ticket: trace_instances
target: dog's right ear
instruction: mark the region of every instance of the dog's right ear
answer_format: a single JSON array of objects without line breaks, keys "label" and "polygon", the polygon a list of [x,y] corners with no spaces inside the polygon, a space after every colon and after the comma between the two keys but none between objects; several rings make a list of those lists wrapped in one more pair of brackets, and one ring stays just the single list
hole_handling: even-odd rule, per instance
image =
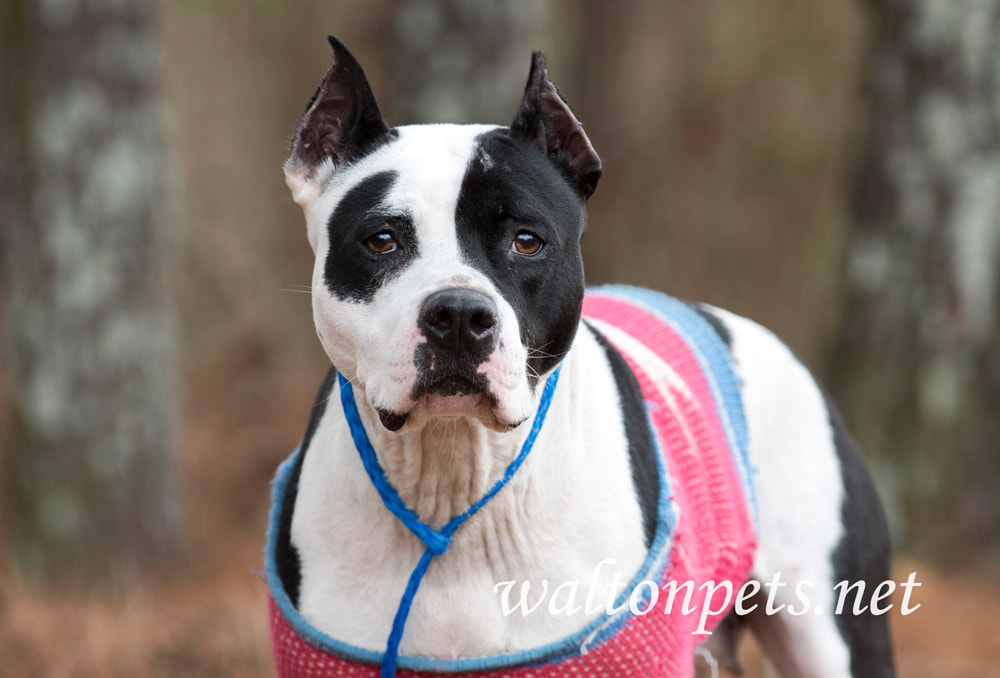
[{"label": "dog's right ear", "polygon": [[286,180],[294,200],[305,210],[318,196],[324,182],[330,174],[384,139],[388,132],[364,72],[354,57],[338,39],[331,35],[327,38],[333,49],[333,62],[297,125],[291,147],[290,155],[284,166]]}]

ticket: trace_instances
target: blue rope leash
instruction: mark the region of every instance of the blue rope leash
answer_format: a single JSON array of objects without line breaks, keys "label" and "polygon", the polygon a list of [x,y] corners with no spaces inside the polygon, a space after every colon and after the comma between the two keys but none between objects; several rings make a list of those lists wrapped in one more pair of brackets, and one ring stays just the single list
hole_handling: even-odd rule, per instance
[{"label": "blue rope leash", "polygon": [[434,530],[425,524],[420,519],[403,501],[389,482],[385,473],[378,460],[366,433],[355,402],[351,385],[338,371],[341,401],[351,434],[366,472],[386,507],[415,535],[436,555],[443,554],[450,543],[450,538]]},{"label": "blue rope leash", "polygon": [[519,453],[491,489],[465,511],[451,520],[439,532],[425,524],[402,500],[389,482],[364,429],[353,395],[350,383],[338,372],[342,405],[354,442],[366,471],[386,507],[399,519],[401,523],[423,542],[427,547],[411,575],[395,616],[381,667],[381,678],[391,678],[395,676],[399,645],[410,609],[418,588],[433,558],[443,554],[451,543],[451,537],[462,524],[478,511],[509,482],[531,450],[545,420],[562,367],[558,367],[546,382],[537,412],[530,431]]}]

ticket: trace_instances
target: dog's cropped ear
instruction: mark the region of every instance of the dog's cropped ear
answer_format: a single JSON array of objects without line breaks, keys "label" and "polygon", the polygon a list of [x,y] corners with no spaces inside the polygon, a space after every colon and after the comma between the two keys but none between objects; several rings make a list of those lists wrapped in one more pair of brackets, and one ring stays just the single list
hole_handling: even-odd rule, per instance
[{"label": "dog's cropped ear", "polygon": [[388,132],[364,72],[354,57],[338,39],[331,35],[328,40],[333,49],[333,62],[297,125],[291,147],[290,155],[284,166],[286,181],[296,202],[305,209],[318,195],[324,181],[330,173],[345,164],[385,138]]},{"label": "dog's cropped ear", "polygon": [[584,200],[588,199],[595,190],[602,171],[602,163],[578,120],[549,79],[544,57],[540,52],[534,52],[529,75],[520,109],[511,126],[511,135],[536,143],[551,161],[567,178]]}]

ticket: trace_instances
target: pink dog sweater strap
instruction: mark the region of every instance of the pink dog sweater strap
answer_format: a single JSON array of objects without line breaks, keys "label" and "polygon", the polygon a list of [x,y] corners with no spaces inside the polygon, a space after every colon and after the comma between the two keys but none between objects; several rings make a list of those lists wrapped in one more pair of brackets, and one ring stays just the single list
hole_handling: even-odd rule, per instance
[{"label": "pink dog sweater strap", "polygon": [[[746,430],[738,384],[725,343],[692,307],[668,296],[636,288],[615,286],[590,290],[583,304],[584,320],[620,352],[636,376],[646,402],[649,420],[659,451],[660,497],[656,535],[645,564],[616,602],[623,611],[597,619],[565,640],[529,651],[486,657],[446,658],[400,656],[397,677],[424,678],[440,675],[516,678],[553,678],[569,675],[598,677],[626,675],[692,677],[694,650],[707,636],[695,634],[702,620],[706,585],[713,584],[719,596],[708,601],[714,614],[706,614],[704,630],[712,630],[728,610],[720,604],[727,585],[735,593],[749,575],[756,544],[752,471],[748,463]],[[272,640],[278,678],[302,676],[357,676],[378,677],[380,653],[351,646],[319,632],[305,621],[289,602],[274,562],[278,511],[273,509],[266,553]],[[280,507],[296,453],[280,467],[274,485],[274,507]],[[670,614],[665,613],[666,593],[653,602],[651,589],[675,582],[678,588]],[[686,581],[693,589],[693,611],[685,616],[680,608]],[[643,591],[637,610],[650,609],[646,614],[631,614],[626,603],[633,592]]]}]

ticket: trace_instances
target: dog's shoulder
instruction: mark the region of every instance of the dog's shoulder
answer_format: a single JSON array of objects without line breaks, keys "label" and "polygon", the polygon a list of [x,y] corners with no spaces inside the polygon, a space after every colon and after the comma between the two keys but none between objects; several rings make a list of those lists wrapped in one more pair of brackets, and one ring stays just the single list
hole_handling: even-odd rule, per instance
[{"label": "dog's shoulder", "polygon": [[284,491],[280,507],[280,517],[277,527],[278,531],[275,552],[278,574],[293,605],[298,603],[301,578],[301,561],[298,551],[292,542],[291,529],[300,478],[303,464],[316,431],[327,410],[327,404],[333,394],[337,379],[337,368],[331,367],[319,388],[310,415],[306,431],[295,455],[293,463]]}]

